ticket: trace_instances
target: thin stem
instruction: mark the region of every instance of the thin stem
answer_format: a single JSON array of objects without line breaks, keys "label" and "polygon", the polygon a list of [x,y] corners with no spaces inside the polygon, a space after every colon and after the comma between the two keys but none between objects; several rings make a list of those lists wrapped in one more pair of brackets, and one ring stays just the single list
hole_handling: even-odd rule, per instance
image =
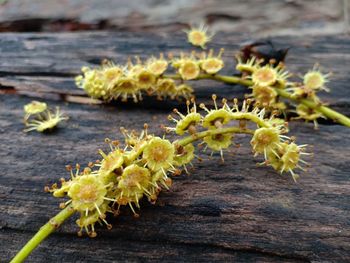
[{"label": "thin stem", "polygon": [[[350,118],[338,112],[333,110],[326,106],[318,104],[313,101],[309,99],[300,99],[292,96],[292,94],[282,89],[274,88],[278,95],[292,101],[297,102],[317,111],[321,113],[326,117],[345,126],[350,127]],[[246,86],[252,86],[253,82],[250,80],[240,78],[235,76],[215,75],[202,74],[196,79],[210,79],[222,82],[229,84],[238,84]],[[168,75],[163,77],[168,77],[176,79],[182,78],[178,75]]]},{"label": "thin stem", "polygon": [[[203,79],[210,79],[220,81],[229,84],[238,84],[246,86],[252,86],[252,84],[253,84],[251,80],[243,79],[239,77],[231,76],[220,75],[200,74],[196,79],[196,80]],[[180,79],[181,79],[181,76],[177,74],[172,74],[174,75],[164,75],[165,78]]]},{"label": "thin stem", "polygon": [[350,119],[346,116],[338,112],[333,110],[330,108],[320,104],[316,103],[311,100],[307,99],[299,99],[295,98],[288,92],[284,90],[276,88],[277,93],[282,97],[287,98],[293,101],[298,102],[304,105],[321,113],[328,118],[345,126],[350,127]]},{"label": "thin stem", "polygon": [[26,244],[16,255],[11,261],[10,263],[18,263],[23,262],[36,247],[53,232],[66,220],[75,213],[75,210],[69,205],[64,209],[60,211],[57,215],[52,218],[43,226],[40,229]]},{"label": "thin stem", "polygon": [[218,129],[210,130],[203,131],[190,136],[188,136],[176,142],[180,145],[183,146],[196,141],[205,137],[220,134],[233,133],[237,133],[254,134],[254,132],[253,130],[236,127],[229,127],[227,128],[222,128]]}]

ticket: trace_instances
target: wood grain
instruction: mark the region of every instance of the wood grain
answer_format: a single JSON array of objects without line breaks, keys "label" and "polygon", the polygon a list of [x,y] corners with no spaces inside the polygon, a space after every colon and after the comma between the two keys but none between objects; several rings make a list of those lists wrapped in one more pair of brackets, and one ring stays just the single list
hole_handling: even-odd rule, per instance
[{"label": "wood grain", "polygon": [[206,23],[216,32],[233,32],[250,33],[260,37],[268,35],[285,35],[338,34],[344,32],[345,26],[343,14],[345,6],[343,0],[311,0],[307,1],[293,0],[286,1],[270,0],[237,0],[233,2],[229,0],[197,0],[157,1],[151,0],[135,1],[113,0],[65,0],[63,4],[54,0],[39,1],[35,0],[7,0],[0,2],[0,31],[15,31],[19,32],[48,31],[109,30],[141,32],[175,32],[187,28],[192,24]]},{"label": "wood grain", "polygon": [[[299,143],[314,145],[313,167],[303,174],[296,185],[290,177],[281,176],[268,167],[257,167],[255,163],[262,160],[253,158],[250,151],[248,136],[237,136],[236,141],[243,146],[225,155],[226,163],[220,164],[218,156],[208,161],[209,153],[199,153],[206,160],[201,163],[196,162],[190,176],[183,175],[174,179],[174,184],[170,191],[161,193],[159,203],[153,205],[143,202],[140,219],[134,219],[126,209],[118,218],[109,218],[115,227],[110,231],[99,227],[97,239],[78,238],[75,233],[77,229],[73,218],[40,246],[29,258],[27,262],[108,262],[131,261],[154,262],[158,261],[181,262],[199,261],[208,262],[245,261],[278,262],[348,262],[350,258],[350,182],[349,178],[350,160],[349,144],[350,134],[347,128],[327,122],[323,123],[318,131],[314,131],[311,124],[296,122],[291,124],[291,133],[297,137]],[[102,143],[105,137],[122,139],[118,127],[141,129],[144,122],[149,122],[152,132],[161,135],[159,125],[165,122],[170,108],[179,103],[159,102],[150,98],[140,105],[116,103],[112,105],[91,105],[67,102],[67,94],[72,97],[85,95],[74,87],[72,77],[79,72],[81,66],[99,62],[103,57],[125,62],[127,55],[147,55],[165,51],[190,50],[181,34],[143,34],[96,32],[72,34],[2,34],[0,42],[0,167],[0,262],[7,262],[36,230],[58,211],[58,200],[43,191],[43,187],[54,182],[59,178],[68,176],[64,168],[65,164],[86,163],[97,158],[97,150],[107,146]],[[273,39],[281,46],[293,46],[287,61],[291,69],[304,72],[317,60],[328,70],[335,71],[334,80],[329,84],[333,92],[322,97],[333,107],[349,115],[350,111],[347,65],[349,65],[349,38],[344,36],[301,38],[289,37]],[[22,133],[23,105],[34,99],[44,98],[51,106],[59,106],[71,118],[52,134]],[[195,83],[199,100],[208,101],[207,96],[214,91],[222,96],[242,96],[244,88],[223,85],[213,82]],[[219,40],[213,47],[217,48],[224,46],[228,51],[226,59],[232,58],[232,50],[247,39],[240,35],[220,35]]]}]

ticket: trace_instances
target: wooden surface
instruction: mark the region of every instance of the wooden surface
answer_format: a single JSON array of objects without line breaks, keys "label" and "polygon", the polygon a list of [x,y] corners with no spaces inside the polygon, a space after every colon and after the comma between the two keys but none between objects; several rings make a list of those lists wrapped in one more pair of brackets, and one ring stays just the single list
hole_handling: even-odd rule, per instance
[{"label": "wooden surface", "polygon": [[219,0],[178,0],[174,1],[136,0],[66,0],[62,1],[50,0],[1,0],[0,5],[0,32],[15,31],[23,32],[32,31],[47,31],[108,30],[119,30],[138,32],[175,32],[189,27],[190,24],[198,24],[205,21],[215,32],[241,32],[254,34],[255,36],[282,35],[338,34],[346,31],[346,23],[344,23],[344,0],[310,0],[306,1],[298,0]]},{"label": "wooden surface", "polygon": [[[103,228],[98,228],[98,238],[77,238],[74,219],[69,220],[59,231],[48,238],[30,257],[28,262],[111,262],[132,261],[213,262],[217,261],[236,262],[256,261],[273,262],[350,262],[350,155],[349,146],[350,134],[347,128],[325,121],[320,126],[320,130],[314,131],[311,124],[292,122],[290,134],[296,135],[299,143],[314,144],[313,166],[303,174],[296,185],[291,178],[281,176],[268,167],[257,167],[255,163],[262,160],[251,157],[248,136],[238,136],[237,142],[242,143],[242,148],[232,150],[236,155],[227,154],[225,163],[221,164],[218,157],[208,160],[208,154],[200,154],[206,161],[195,164],[191,176],[183,175],[175,179],[172,189],[159,195],[160,202],[154,206],[143,201],[140,219],[134,219],[129,211],[124,211],[117,219],[109,218],[114,227],[110,232]],[[81,66],[99,63],[102,57],[124,62],[128,55],[149,55],[164,51],[190,50],[182,34],[154,34],[134,33],[88,32],[72,34],[2,34],[0,40],[0,244],[0,262],[7,262],[22,246],[48,219],[59,211],[58,200],[44,192],[43,187],[67,176],[64,165],[77,163],[86,164],[97,157],[96,150],[105,146],[102,140],[106,137],[122,139],[118,127],[141,129],[144,122],[149,122],[152,132],[160,135],[159,124],[167,122],[166,117],[173,106],[178,106],[176,102],[159,102],[149,97],[142,105],[119,103],[112,105],[86,105],[83,92],[74,87],[73,76],[79,72]],[[349,36],[324,36],[320,37],[281,37],[272,39],[281,46],[293,46],[286,62],[292,71],[304,72],[317,61],[335,74],[329,86],[333,91],[321,97],[334,108],[350,116]],[[50,136],[36,133],[23,134],[22,129],[23,105],[33,99],[43,99],[53,106],[58,105],[71,118]],[[245,88],[228,86],[208,81],[194,83],[199,101],[208,101],[208,97],[212,92],[232,98],[236,96],[241,97]],[[248,39],[241,35],[219,34],[215,43],[210,46],[216,48],[225,47],[228,66],[233,64],[231,59],[238,46]]]}]

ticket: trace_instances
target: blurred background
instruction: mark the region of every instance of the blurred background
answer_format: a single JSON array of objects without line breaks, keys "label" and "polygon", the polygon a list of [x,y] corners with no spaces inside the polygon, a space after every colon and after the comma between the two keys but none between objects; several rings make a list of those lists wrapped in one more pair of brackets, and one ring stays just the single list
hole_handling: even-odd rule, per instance
[{"label": "blurred background", "polygon": [[147,31],[157,31],[172,32],[187,28],[191,25],[196,25],[203,22],[209,25],[215,31],[246,33],[259,37],[263,37],[271,35],[303,35],[340,34],[348,31],[348,0],[223,0],[172,0],[44,0],[0,0],[0,32],[51,32],[89,30],[105,30],[142,32]]}]

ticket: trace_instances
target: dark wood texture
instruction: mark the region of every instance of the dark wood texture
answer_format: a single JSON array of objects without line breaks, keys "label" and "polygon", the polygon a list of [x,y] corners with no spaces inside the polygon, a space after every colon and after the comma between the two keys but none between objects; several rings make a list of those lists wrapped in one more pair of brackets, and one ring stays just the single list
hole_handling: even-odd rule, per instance
[{"label": "dark wood texture", "polygon": [[[196,162],[190,176],[183,175],[176,178],[170,191],[162,193],[156,206],[143,202],[140,219],[134,219],[126,209],[117,219],[109,218],[115,227],[110,231],[99,227],[97,239],[77,238],[74,219],[69,220],[59,231],[48,238],[30,257],[28,262],[113,262],[132,261],[213,262],[217,261],[310,262],[350,262],[350,168],[350,129],[327,121],[320,125],[320,130],[314,131],[311,124],[296,122],[291,124],[291,134],[296,135],[298,142],[314,145],[313,165],[296,184],[289,177],[281,176],[268,167],[257,167],[250,151],[248,136],[237,136],[237,142],[242,144],[241,148],[232,150],[235,154],[225,154],[226,163],[220,164],[218,156],[208,161],[208,154],[199,154],[206,160],[200,164]],[[2,34],[0,40],[0,253],[0,262],[7,262],[48,219],[59,211],[58,205],[59,201],[43,191],[43,187],[67,175],[64,165],[77,163],[86,164],[97,157],[97,149],[105,146],[102,141],[106,137],[122,139],[118,127],[141,129],[144,122],[149,122],[152,132],[161,135],[159,125],[167,122],[166,118],[172,106],[178,106],[176,102],[159,102],[150,97],[141,104],[119,103],[112,105],[88,105],[83,92],[74,87],[73,76],[77,74],[83,65],[97,64],[104,57],[124,62],[128,55],[148,55],[166,51],[190,50],[182,34],[138,34],[105,32],[72,34]],[[292,46],[287,62],[292,71],[304,72],[317,61],[335,74],[330,85],[332,92],[321,97],[334,108],[350,116],[349,37],[342,36],[322,37],[282,37],[272,39],[282,46]],[[23,105],[33,99],[43,99],[53,106],[58,105],[71,118],[52,134],[22,133]],[[242,97],[244,88],[224,85],[209,81],[195,82],[199,101],[208,101],[209,94],[215,92],[221,96]],[[216,48],[225,47],[228,66],[233,65],[232,55],[239,45],[248,39],[243,36],[218,34],[216,43],[209,46]]]},{"label": "dark wood texture", "polygon": [[138,32],[153,31],[174,32],[187,28],[192,24],[206,23],[216,32],[247,32],[258,36],[275,35],[282,35],[338,34],[344,32],[348,26],[344,22],[343,12],[345,8],[343,0],[310,0],[306,1],[298,0],[281,1],[277,0],[222,0],[195,0],[189,1],[185,0],[169,1],[146,0],[138,1],[112,0],[66,0],[62,2],[54,0],[1,0],[0,5],[0,31],[17,31],[21,32],[48,31],[107,30],[119,30]]}]

